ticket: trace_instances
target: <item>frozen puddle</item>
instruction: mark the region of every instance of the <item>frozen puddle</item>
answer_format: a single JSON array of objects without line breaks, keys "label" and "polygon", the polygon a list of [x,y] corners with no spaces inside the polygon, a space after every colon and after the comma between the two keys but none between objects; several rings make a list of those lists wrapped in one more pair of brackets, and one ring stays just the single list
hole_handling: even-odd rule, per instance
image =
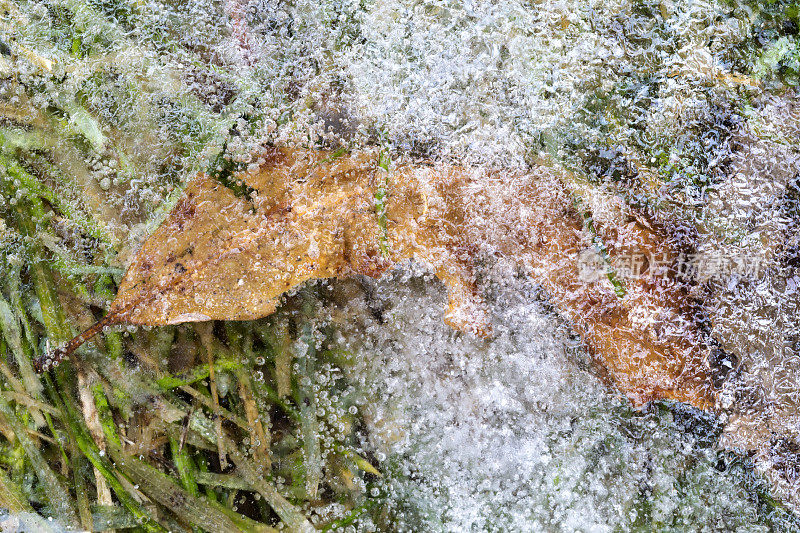
[{"label": "frozen puddle", "polygon": [[488,342],[455,332],[441,321],[446,294],[436,282],[417,275],[401,274],[378,282],[359,297],[351,297],[358,291],[346,283],[334,289],[348,299],[340,346],[354,353],[356,362],[348,377],[357,382],[364,399],[369,442],[364,447],[373,450],[383,466],[388,506],[400,531],[627,531],[659,525],[700,531],[768,531],[767,511],[759,502],[759,491],[739,461],[716,448],[717,430],[712,420],[657,405],[644,414],[631,411],[626,401],[602,385],[588,358],[567,327],[541,298],[531,282],[506,278],[492,290],[496,337]]},{"label": "frozen puddle", "polygon": [[[342,368],[361,402],[350,413],[364,416],[361,447],[383,474],[378,485],[365,488],[383,512],[367,512],[344,531],[800,531],[770,494],[797,510],[800,500],[800,334],[800,105],[798,98],[798,17],[788,2],[685,0],[495,1],[387,0],[266,0],[103,2],[18,0],[6,4],[0,65],[8,153],[53,167],[53,198],[63,197],[76,214],[59,213],[44,241],[64,266],[61,274],[123,271],[146,234],[154,231],[181,184],[222,157],[243,163],[265,145],[383,148],[400,158],[523,170],[542,158],[575,171],[575,193],[612,224],[616,199],[688,228],[698,264],[750,257],[765,265],[763,276],[699,272],[692,294],[708,307],[710,336],[736,360],[722,386],[720,418],[658,403],[639,413],[613,388],[533,283],[494,269],[484,285],[493,307],[495,338],[486,341],[457,333],[443,323],[444,289],[424,270],[399,271],[383,280],[341,281],[329,284],[335,302],[319,311],[318,337],[330,334],[355,362]],[[298,501],[312,519],[343,518],[350,507],[315,495]],[[42,531],[44,522],[31,515],[0,515],[0,531]],[[332,391],[330,366],[315,376],[319,403]],[[113,247],[88,238],[82,220],[108,230]],[[17,242],[7,256],[20,276]],[[333,447],[338,432],[318,436]],[[770,480],[758,479],[746,457]],[[64,452],[44,443],[53,458]]]}]

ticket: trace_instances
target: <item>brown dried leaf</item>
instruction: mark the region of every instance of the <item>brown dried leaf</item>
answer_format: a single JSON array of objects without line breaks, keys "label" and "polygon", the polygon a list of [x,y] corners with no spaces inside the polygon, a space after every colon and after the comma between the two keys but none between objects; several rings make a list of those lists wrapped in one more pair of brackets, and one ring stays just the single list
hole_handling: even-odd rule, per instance
[{"label": "brown dried leaf", "polygon": [[[330,152],[272,147],[257,170],[238,176],[243,186],[231,188],[207,176],[199,175],[158,230],[146,241],[129,268],[105,320],[69,343],[58,355],[69,352],[108,324],[166,325],[192,321],[257,319],[274,312],[280,295],[308,280],[361,274],[377,276],[409,257],[429,264],[448,288],[449,302],[445,320],[456,329],[486,336],[491,334],[490,319],[477,287],[473,264],[482,257],[493,256],[513,262],[541,283],[618,385],[636,405],[661,397],[683,401],[705,409],[713,406],[715,392],[706,371],[708,351],[688,311],[680,307],[687,297],[682,286],[653,268],[627,283],[627,295],[620,299],[606,278],[584,281],[579,273],[579,255],[594,246],[563,182],[554,170],[541,166],[528,173],[484,170],[454,166],[402,165],[388,173],[378,167],[377,152],[362,152],[334,159]],[[612,255],[659,253],[673,261],[676,255],[658,230],[635,218],[624,227],[598,228]],[[386,187],[386,233],[382,236],[374,196],[383,183]],[[237,196],[234,190],[252,190],[248,196]]]}]

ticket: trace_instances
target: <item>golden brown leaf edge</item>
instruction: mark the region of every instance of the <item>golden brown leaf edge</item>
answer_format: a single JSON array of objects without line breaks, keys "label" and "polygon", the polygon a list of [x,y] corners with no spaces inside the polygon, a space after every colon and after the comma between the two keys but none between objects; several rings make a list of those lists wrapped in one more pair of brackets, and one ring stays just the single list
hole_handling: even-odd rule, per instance
[{"label": "golden brown leaf edge", "polygon": [[[129,267],[105,318],[43,360],[41,366],[47,369],[108,325],[129,324],[154,326],[206,320],[250,320],[272,314],[282,293],[308,280],[361,274],[376,277],[409,258],[429,264],[448,290],[449,300],[444,321],[458,330],[482,336],[491,336],[491,320],[476,283],[475,262],[490,257],[512,262],[543,286],[562,314],[566,316],[615,383],[637,407],[653,399],[673,399],[707,410],[714,406],[715,390],[708,369],[708,347],[686,304],[686,288],[675,279],[674,268],[650,268],[626,281],[625,297],[618,296],[606,276],[582,276],[579,257],[594,246],[583,213],[579,213],[559,171],[542,165],[523,172],[491,170],[452,165],[399,164],[388,172],[378,166],[378,152],[364,151],[340,156],[326,151],[276,147],[265,150],[257,169],[237,175],[238,186],[234,187],[202,174],[192,181],[162,225],[147,239]],[[593,224],[610,258],[634,255],[667,257],[673,266],[678,254],[657,227],[632,214],[625,225]],[[376,206],[376,192],[385,190],[383,205]]]}]

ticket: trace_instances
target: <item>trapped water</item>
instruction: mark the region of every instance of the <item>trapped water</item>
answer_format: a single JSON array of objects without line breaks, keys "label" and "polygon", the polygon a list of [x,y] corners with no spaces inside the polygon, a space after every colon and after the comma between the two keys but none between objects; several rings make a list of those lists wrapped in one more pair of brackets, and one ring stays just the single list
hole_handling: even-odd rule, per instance
[{"label": "trapped water", "polygon": [[320,1],[0,1],[0,505],[3,530],[414,531],[798,531],[800,203],[800,53],[797,0],[756,1]]}]

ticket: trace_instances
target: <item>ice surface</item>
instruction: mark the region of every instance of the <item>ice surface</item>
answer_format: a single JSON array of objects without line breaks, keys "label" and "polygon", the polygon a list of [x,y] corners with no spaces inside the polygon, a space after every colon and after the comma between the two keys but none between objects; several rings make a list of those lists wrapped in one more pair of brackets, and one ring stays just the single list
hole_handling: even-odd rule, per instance
[{"label": "ice surface", "polygon": [[[383,486],[402,531],[613,531],[655,526],[706,531],[767,531],[752,486],[743,485],[742,470],[714,444],[716,430],[713,421],[691,422],[698,414],[655,407],[643,413],[634,413],[623,399],[600,383],[579,343],[543,300],[532,282],[496,274],[493,303],[497,337],[489,343],[450,331],[441,321],[442,290],[418,271],[414,277],[404,272],[378,282],[369,297],[347,298],[345,319],[336,320],[343,334],[341,347],[354,352],[357,363],[347,374],[364,394],[365,418],[370,429],[368,446],[384,456],[390,475]],[[377,300],[384,309],[380,323],[370,310]]]},{"label": "ice surface", "polygon": [[[242,166],[258,167],[258,148],[265,143],[336,147],[383,146],[393,155],[519,168],[542,159],[575,171],[573,189],[590,206],[598,223],[620,223],[621,201],[672,227],[692,255],[694,296],[706,305],[709,337],[727,352],[717,422],[658,405],[636,414],[607,385],[532,282],[487,269],[497,337],[489,343],[455,333],[441,324],[442,289],[432,281],[400,274],[371,288],[388,307],[382,324],[362,296],[342,303],[346,320],[336,319],[341,346],[358,355],[348,375],[363,396],[367,439],[363,446],[387,469],[383,489],[402,529],[590,531],[663,527],[755,531],[770,528],[744,468],[717,443],[753,456],[777,495],[798,503],[798,387],[800,254],[799,109],[796,92],[781,84],[792,76],[796,35],[781,26],[776,29],[755,3],[696,1],[389,1],[267,0],[96,2],[65,0],[53,4],[30,1],[3,4],[1,39],[15,53],[0,55],[0,96],[13,127],[2,130],[8,150],[49,154],[35,163],[69,178],[49,181],[70,216],[56,217],[43,244],[76,277],[92,271],[120,275],[146,234],[155,228],[173,204],[184,182],[211,165],[222,150]],[[23,235],[1,223],[0,240],[6,265],[17,271],[30,260]],[[59,17],[60,8],[75,12],[68,32]],[[727,264],[741,259],[755,268],[731,271]],[[102,256],[102,266],[83,264]]]}]

